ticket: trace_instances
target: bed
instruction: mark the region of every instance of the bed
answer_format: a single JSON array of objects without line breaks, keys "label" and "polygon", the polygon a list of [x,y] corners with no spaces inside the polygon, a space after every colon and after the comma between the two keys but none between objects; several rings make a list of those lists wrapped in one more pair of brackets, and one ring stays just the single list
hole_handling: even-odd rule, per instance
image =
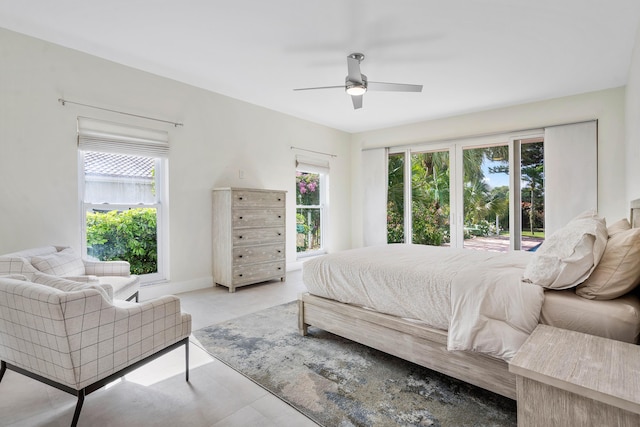
[{"label": "bed", "polygon": [[[299,330],[305,336],[310,325],[393,355],[513,399],[516,395],[515,376],[508,371],[508,363],[522,343],[539,323],[635,343],[640,335],[640,300],[635,290],[640,278],[640,230],[637,219],[640,215],[640,201],[633,201],[630,222],[625,219],[608,225],[594,213],[580,215],[552,236],[534,253],[517,252],[499,254],[460,249],[426,247],[419,245],[392,245],[355,249],[312,259],[303,265],[303,280],[309,291],[299,297]],[[442,260],[436,252],[448,252],[444,257],[454,261]],[[459,314],[466,316],[457,324]]]}]

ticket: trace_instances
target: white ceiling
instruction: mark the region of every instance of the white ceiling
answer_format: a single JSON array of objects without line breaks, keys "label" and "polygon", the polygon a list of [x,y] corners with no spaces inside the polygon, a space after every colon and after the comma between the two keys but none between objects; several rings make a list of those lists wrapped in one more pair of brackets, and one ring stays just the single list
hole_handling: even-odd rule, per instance
[{"label": "white ceiling", "polygon": [[[356,132],[626,85],[632,50],[640,18],[640,0],[225,0],[55,0],[0,1],[0,26],[94,55],[341,130]],[[294,92],[294,88],[343,84],[347,73],[346,56],[355,51],[367,55],[360,67],[371,81],[423,84],[423,93],[369,92],[364,95],[364,107],[356,111],[342,89]]]}]

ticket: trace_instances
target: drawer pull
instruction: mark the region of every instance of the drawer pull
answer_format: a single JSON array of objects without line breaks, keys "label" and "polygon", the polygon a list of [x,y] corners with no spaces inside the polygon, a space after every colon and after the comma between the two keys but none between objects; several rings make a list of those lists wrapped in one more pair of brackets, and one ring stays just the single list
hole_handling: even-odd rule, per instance
[{"label": "drawer pull", "polygon": [[279,270],[282,270],[282,268],[280,267],[276,268]]},{"label": "drawer pull", "polygon": [[279,237],[280,236],[283,234],[279,232],[277,233]]},{"label": "drawer pull", "polygon": [[242,220],[243,218],[244,217],[240,216],[239,219]]},{"label": "drawer pull", "polygon": [[279,201],[282,201],[282,199],[280,198],[276,199]]},{"label": "drawer pull", "polygon": [[242,272],[240,275],[239,273],[239,277],[242,277],[243,276]]},{"label": "drawer pull", "polygon": [[280,215],[278,215],[278,218],[282,218],[282,216]]},{"label": "drawer pull", "polygon": [[243,258],[243,255],[240,255],[237,257],[242,258]]},{"label": "drawer pull", "polygon": [[244,237],[241,235],[240,234],[239,239],[242,239]]},{"label": "drawer pull", "polygon": [[243,197],[239,197],[239,200],[243,200]]},{"label": "drawer pull", "polygon": [[283,252],[281,250],[277,250],[278,254],[279,253]]}]

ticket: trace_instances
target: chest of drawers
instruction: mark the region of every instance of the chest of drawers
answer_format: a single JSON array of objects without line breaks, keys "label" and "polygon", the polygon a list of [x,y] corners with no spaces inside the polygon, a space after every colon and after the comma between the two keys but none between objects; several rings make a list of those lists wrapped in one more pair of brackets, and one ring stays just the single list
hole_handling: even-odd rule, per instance
[{"label": "chest of drawers", "polygon": [[213,190],[213,275],[214,283],[228,287],[230,292],[235,292],[236,287],[276,279],[284,280],[286,275],[285,238],[285,220],[286,192],[282,191],[238,188],[220,188]]}]

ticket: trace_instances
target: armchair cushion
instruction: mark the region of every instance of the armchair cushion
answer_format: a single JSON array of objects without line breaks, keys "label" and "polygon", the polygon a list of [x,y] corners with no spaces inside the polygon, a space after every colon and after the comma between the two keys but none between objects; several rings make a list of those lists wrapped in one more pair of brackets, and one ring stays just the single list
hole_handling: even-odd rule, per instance
[{"label": "armchair cushion", "polygon": [[85,266],[80,256],[71,248],[66,248],[59,252],[42,256],[35,256],[31,258],[31,264],[38,270],[44,273],[56,276],[79,276],[85,274]]}]

